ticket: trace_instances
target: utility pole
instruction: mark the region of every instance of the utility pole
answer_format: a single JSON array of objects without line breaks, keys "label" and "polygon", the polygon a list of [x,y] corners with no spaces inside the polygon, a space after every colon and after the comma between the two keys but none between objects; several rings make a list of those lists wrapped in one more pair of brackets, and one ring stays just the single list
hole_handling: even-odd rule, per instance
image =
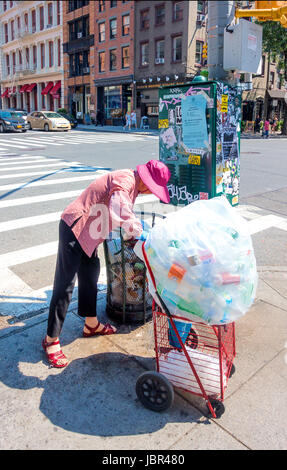
[{"label": "utility pole", "polygon": [[231,83],[232,81],[232,75],[230,72],[223,70],[223,55],[224,33],[225,28],[232,23],[235,16],[235,1],[208,1],[208,59],[209,79],[214,80],[218,80]]}]

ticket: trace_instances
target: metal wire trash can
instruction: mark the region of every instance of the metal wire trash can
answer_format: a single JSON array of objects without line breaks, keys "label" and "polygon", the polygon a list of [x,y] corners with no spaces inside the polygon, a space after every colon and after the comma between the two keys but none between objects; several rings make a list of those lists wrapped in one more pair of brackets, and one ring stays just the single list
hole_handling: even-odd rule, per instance
[{"label": "metal wire trash can", "polygon": [[[120,323],[144,323],[152,317],[152,298],[148,291],[146,275],[146,267],[143,261],[137,257],[133,249],[138,240],[132,240],[124,241],[121,228],[115,230],[111,238],[104,241],[104,251],[106,267],[107,281],[107,287],[106,310],[108,316]],[[158,218],[164,219],[162,215],[151,212],[136,212],[138,217],[153,226]]]}]

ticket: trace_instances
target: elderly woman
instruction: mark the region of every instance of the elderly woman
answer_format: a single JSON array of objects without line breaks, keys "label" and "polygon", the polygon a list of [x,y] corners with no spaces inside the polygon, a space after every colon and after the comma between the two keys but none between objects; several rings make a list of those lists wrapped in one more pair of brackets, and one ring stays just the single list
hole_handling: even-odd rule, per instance
[{"label": "elderly woman", "polygon": [[124,230],[126,239],[141,236],[143,230],[141,222],[137,219],[132,210],[137,194],[154,194],[163,202],[168,203],[170,199],[167,186],[170,176],[170,171],[161,161],[151,160],[146,164],[137,166],[136,172],[130,169],[118,170],[106,174],[93,181],[81,195],[64,210],[59,226],[59,244],[53,292],[49,312],[47,334],[41,343],[51,367],[61,368],[66,366],[69,362],[60,347],[59,336],[61,332],[71,298],[76,278],[78,276],[78,314],[85,319],[83,337],[114,334],[117,330],[112,325],[100,323],[97,318],[97,286],[100,270],[100,263],[97,253],[98,246],[107,238],[109,233],[117,227],[121,226]]}]

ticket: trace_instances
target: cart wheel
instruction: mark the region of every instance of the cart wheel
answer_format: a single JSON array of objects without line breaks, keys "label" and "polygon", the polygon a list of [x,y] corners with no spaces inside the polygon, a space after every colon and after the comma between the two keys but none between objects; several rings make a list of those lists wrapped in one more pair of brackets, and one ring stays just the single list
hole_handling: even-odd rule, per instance
[{"label": "cart wheel", "polygon": [[[229,378],[231,378],[235,372],[236,370],[235,365],[232,363],[230,370]],[[230,363],[230,362],[228,362],[227,365],[228,368]]]},{"label": "cart wheel", "polygon": [[[225,409],[224,405],[221,401],[213,399],[209,399],[210,403],[215,413],[216,417],[216,419],[218,419],[222,416],[225,411]],[[208,413],[208,418],[214,418],[210,410],[207,405]]]},{"label": "cart wheel", "polygon": [[166,410],[172,405],[174,397],[174,391],[172,386],[168,380],[164,376],[157,372],[152,371],[148,372],[141,374],[137,381],[136,386],[136,392],[139,399],[144,406],[150,410],[158,412]]}]

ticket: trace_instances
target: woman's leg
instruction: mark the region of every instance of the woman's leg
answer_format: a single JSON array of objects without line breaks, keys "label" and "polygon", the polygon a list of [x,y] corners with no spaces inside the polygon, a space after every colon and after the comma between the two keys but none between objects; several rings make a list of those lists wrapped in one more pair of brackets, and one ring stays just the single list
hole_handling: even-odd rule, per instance
[{"label": "woman's leg", "polygon": [[[81,317],[85,317],[85,325],[87,325],[91,328],[97,328],[97,333],[100,333],[105,327],[105,325],[99,322],[97,318],[97,287],[100,271],[100,261],[97,255],[90,258],[87,255],[83,254],[78,271],[78,313]],[[84,326],[84,332],[89,333],[88,327]],[[112,327],[115,332],[116,328]]]},{"label": "woman's leg", "polygon": [[48,338],[58,338],[62,329],[74,288],[76,276],[81,260],[82,250],[71,229],[61,219],[59,227],[59,244],[56,268],[52,298],[50,304],[47,333]]}]

